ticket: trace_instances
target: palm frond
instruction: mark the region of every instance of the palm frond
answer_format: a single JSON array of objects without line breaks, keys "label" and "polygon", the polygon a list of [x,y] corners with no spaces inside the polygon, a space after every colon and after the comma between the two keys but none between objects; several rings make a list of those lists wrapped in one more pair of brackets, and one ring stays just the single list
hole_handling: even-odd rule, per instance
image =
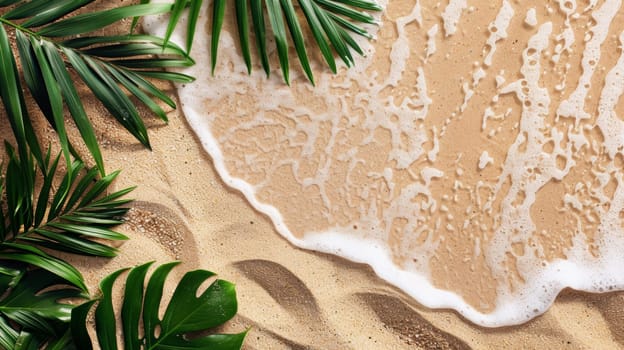
[{"label": "palm frond", "polygon": [[[300,63],[308,79],[314,84],[314,79],[306,49],[310,45],[305,40],[301,22],[303,17],[317,45],[331,71],[336,74],[335,54],[337,54],[349,68],[354,62],[351,50],[361,55],[363,51],[351,35],[355,34],[370,38],[372,37],[361,24],[376,24],[375,19],[369,12],[379,11],[383,9],[373,0],[297,0],[297,9],[292,0],[239,0],[228,3],[233,3],[242,55],[249,73],[252,67],[249,35],[252,28],[255,37],[261,64],[266,74],[270,74],[265,18],[268,14],[269,25],[274,37],[281,69],[285,82],[289,82],[289,53],[287,30],[290,34],[291,40]],[[177,24],[183,9],[186,5],[190,6],[186,49],[190,52],[201,0],[175,0],[165,37],[168,40]],[[228,1],[216,0],[212,2],[211,49],[212,72],[214,72],[217,60],[219,40]],[[143,4],[150,0],[144,0]]]},{"label": "palm frond", "polygon": [[[188,338],[188,334],[212,328],[221,325],[233,317],[237,310],[237,305],[234,285],[226,281],[217,279],[204,291],[197,296],[198,288],[216,274],[205,270],[187,272],[179,282],[167,306],[163,318],[159,318],[159,309],[162,302],[163,288],[166,278],[177,262],[162,265],[155,269],[145,286],[145,280],[150,263],[139,266],[130,270],[126,279],[120,318],[121,324],[116,323],[117,318],[113,309],[112,291],[115,280],[128,269],[117,271],[106,277],[100,284],[101,296],[95,309],[96,332],[99,345],[103,350],[117,349],[117,328],[122,328],[124,349],[212,349],[219,350],[240,349],[246,333],[232,334],[214,334]],[[72,331],[77,346],[81,349],[92,349],[93,345],[85,326],[85,318],[96,301],[92,301],[72,310]]]},{"label": "palm frond", "polygon": [[56,349],[75,349],[70,329],[70,321],[73,305],[69,301],[77,302],[87,298],[87,293],[73,286],[69,286],[64,279],[44,269],[34,269],[23,263],[9,263],[5,261],[0,268],[0,288],[3,292],[0,296],[0,349],[39,349],[44,347],[49,350]]},{"label": "palm frond", "polygon": [[6,200],[0,200],[0,260],[26,263],[46,270],[64,279],[69,283],[86,290],[81,274],[69,264],[42,251],[38,247],[84,255],[111,257],[116,255],[116,249],[102,242],[125,240],[126,236],[112,230],[113,226],[120,224],[122,217],[129,209],[123,206],[131,200],[123,198],[132,188],[121,190],[106,195],[108,188],[119,172],[112,173],[100,179],[98,168],[86,168],[81,161],[74,161],[64,174],[57,170],[60,156],[52,160],[48,151],[44,161],[45,167],[41,168],[34,161],[31,155],[22,160],[11,146],[7,144],[8,162],[5,176],[0,179],[0,190]]},{"label": "palm frond", "polygon": [[[103,176],[104,166],[95,131],[82,103],[73,73],[77,75],[106,108],[136,139],[149,148],[150,144],[146,127],[137,108],[137,104],[143,104],[159,118],[167,122],[166,114],[159,102],[175,109],[175,103],[148,80],[153,79],[169,81],[193,81],[191,77],[180,73],[164,72],[165,68],[185,67],[194,64],[193,60],[178,46],[161,38],[139,34],[115,35],[90,35],[94,32],[124,19],[168,12],[175,8],[170,4],[143,4],[123,6],[106,10],[74,14],[77,10],[94,0],[65,1],[61,0],[34,0],[30,1],[0,1],[0,8],[13,4],[13,8],[0,16],[0,83],[4,87],[0,94],[18,142],[18,149],[22,158],[26,156],[26,145],[32,150],[38,163],[43,167],[43,155],[40,150],[25,103],[25,96],[21,86],[15,57],[19,56],[23,71],[23,77],[30,93],[52,127],[57,131],[65,159],[69,162],[70,155],[80,158],[73,147],[66,130],[63,108],[66,106],[86,146]],[[15,31],[18,52],[13,52],[9,42],[7,30]]]}]

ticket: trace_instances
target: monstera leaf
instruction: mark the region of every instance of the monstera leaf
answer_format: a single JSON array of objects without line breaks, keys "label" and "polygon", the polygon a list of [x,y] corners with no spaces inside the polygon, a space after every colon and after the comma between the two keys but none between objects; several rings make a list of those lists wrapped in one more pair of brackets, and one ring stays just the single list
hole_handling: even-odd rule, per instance
[{"label": "monstera leaf", "polygon": [[[219,350],[240,349],[246,333],[232,334],[215,334],[201,335],[197,333],[221,325],[233,317],[238,310],[234,285],[229,282],[218,279],[214,280],[206,290],[200,292],[201,285],[216,275],[212,272],[204,270],[197,270],[186,273],[179,282],[167,306],[163,317],[159,319],[159,311],[162,301],[164,283],[166,278],[177,262],[158,266],[152,274],[145,289],[145,280],[148,269],[152,262],[131,269],[126,279],[120,315],[121,324],[118,324],[114,310],[112,293],[115,280],[127,269],[117,271],[106,277],[100,284],[101,296],[95,308],[96,333],[99,345],[103,350],[118,349],[118,342],[123,342],[123,348],[128,350],[137,349],[155,350],[160,349],[212,349]],[[78,349],[92,349],[93,345],[85,327],[87,314],[96,301],[91,301],[72,310],[72,331]],[[117,327],[123,330],[123,339],[117,339]]]}]

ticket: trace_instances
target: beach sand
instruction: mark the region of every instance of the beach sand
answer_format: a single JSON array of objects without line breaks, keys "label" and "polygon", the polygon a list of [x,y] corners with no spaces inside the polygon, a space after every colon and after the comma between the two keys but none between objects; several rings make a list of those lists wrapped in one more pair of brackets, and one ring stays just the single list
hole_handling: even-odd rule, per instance
[{"label": "beach sand", "polygon": [[369,267],[332,256],[298,249],[290,244],[276,232],[267,218],[253,210],[240,194],[227,188],[217,176],[210,160],[178,111],[171,112],[168,126],[148,118],[153,151],[145,150],[93,103],[90,111],[101,138],[108,172],[123,169],[114,186],[115,190],[138,185],[131,197],[135,199],[126,223],[118,229],[131,238],[120,247],[120,255],[113,259],[73,258],[85,275],[90,287],[95,290],[100,279],[115,270],[153,260],[160,263],[175,260],[184,261],[171,276],[179,279],[185,271],[200,268],[217,272],[220,278],[234,282],[237,286],[239,313],[224,330],[235,332],[251,327],[245,349],[437,349],[486,349],[490,348],[527,349],[616,349],[624,346],[624,293],[592,294],[564,291],[549,311],[526,324],[495,329],[480,328],[466,321],[452,311],[426,309],[377,277]]},{"label": "beach sand", "polygon": [[426,309],[377,277],[369,267],[332,256],[298,249],[290,244],[277,233],[267,218],[255,212],[240,194],[227,188],[217,176],[211,162],[179,112],[170,112],[170,123],[166,127],[155,121],[149,129],[154,151],[145,150],[99,110],[95,128],[101,133],[107,170],[123,169],[114,185],[116,189],[139,185],[132,195],[135,201],[127,223],[119,228],[131,238],[120,247],[120,255],[112,260],[85,258],[76,259],[93,289],[101,278],[116,269],[154,260],[160,263],[178,259],[184,262],[171,275],[178,278],[186,271],[199,268],[211,270],[237,285],[239,313],[226,329],[233,332],[252,327],[245,344],[246,349],[456,349],[558,349],[616,349],[624,346],[624,293],[592,294],[564,291],[549,311],[524,325],[494,329],[477,327],[461,318],[453,311]]},{"label": "beach sand", "polygon": [[[146,150],[115,122],[97,102],[89,101],[89,111],[101,142],[108,173],[121,168],[122,173],[114,184],[115,189],[138,185],[130,196],[135,199],[125,224],[118,229],[131,238],[120,247],[119,256],[113,259],[71,258],[85,274],[89,287],[95,290],[100,279],[115,270],[153,260],[160,263],[175,260],[183,261],[172,276],[179,278],[186,271],[199,268],[217,272],[220,278],[234,282],[237,286],[239,313],[223,330],[237,333],[251,326],[245,345],[246,349],[497,349],[616,349],[624,347],[624,293],[588,294],[565,289],[546,313],[523,325],[493,329],[481,328],[463,319],[452,311],[427,309],[376,276],[369,267],[329,255],[298,249],[278,234],[268,219],[254,210],[239,192],[229,189],[218,177],[211,161],[179,110],[169,113],[170,124],[165,125],[151,117],[146,118],[153,150]],[[173,86],[163,86],[171,96],[175,97]]]}]

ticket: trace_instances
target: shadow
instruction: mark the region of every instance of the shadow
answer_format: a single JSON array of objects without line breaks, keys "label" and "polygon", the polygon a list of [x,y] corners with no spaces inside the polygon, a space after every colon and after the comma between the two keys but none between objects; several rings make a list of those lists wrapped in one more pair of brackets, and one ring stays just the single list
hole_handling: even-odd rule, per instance
[{"label": "shadow", "polygon": [[357,293],[356,296],[364,302],[367,306],[373,310],[385,327],[397,334],[408,345],[425,349],[471,349],[470,346],[460,339],[436,327],[424,318],[406,303],[397,297],[374,293]]}]

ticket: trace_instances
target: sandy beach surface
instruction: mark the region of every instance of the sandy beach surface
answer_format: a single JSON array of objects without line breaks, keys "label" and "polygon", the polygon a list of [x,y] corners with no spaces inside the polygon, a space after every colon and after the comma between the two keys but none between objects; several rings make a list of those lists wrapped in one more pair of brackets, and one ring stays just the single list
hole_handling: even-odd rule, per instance
[{"label": "sandy beach surface", "polygon": [[[119,229],[131,238],[121,246],[119,257],[112,259],[72,258],[84,272],[90,287],[95,289],[100,278],[117,269],[153,260],[159,262],[179,260],[184,262],[175,271],[178,278],[186,271],[199,268],[217,272],[220,278],[234,282],[238,287],[239,313],[224,331],[235,332],[251,327],[245,349],[582,349],[618,349],[624,347],[624,293],[589,294],[565,289],[546,313],[522,325],[492,329],[475,326],[451,310],[433,310],[423,307],[399,290],[376,276],[370,267],[333,256],[299,249],[278,234],[267,217],[254,210],[240,193],[227,187],[218,176],[211,160],[179,110],[169,112],[169,124],[165,125],[149,116],[147,120],[153,151],[145,150],[111,119],[98,103],[90,101],[89,111],[101,142],[108,172],[121,169],[122,173],[114,184],[115,189],[138,185],[132,196],[135,200],[126,223]],[[176,94],[173,86],[163,86],[173,98]]]},{"label": "sandy beach surface", "polygon": [[233,332],[252,326],[245,345],[247,349],[482,349],[617,349],[624,346],[624,293],[592,294],[564,291],[549,311],[524,325],[494,329],[480,328],[464,320],[452,311],[426,309],[375,276],[369,267],[331,256],[297,249],[276,233],[269,220],[252,209],[240,194],[227,188],[218,178],[209,159],[179,113],[171,112],[168,126],[155,123],[149,128],[154,151],[144,150],[107,118],[94,118],[102,138],[108,170],[124,169],[115,185],[117,189],[138,185],[132,196],[136,201],[125,225],[119,229],[132,238],[122,245],[119,256],[111,260],[77,259],[91,287],[95,288],[100,278],[114,270],[152,260],[163,262],[179,259],[184,263],[176,270],[178,279],[184,271],[199,268],[215,271],[222,278],[236,283],[239,301],[239,314],[226,328]]}]

